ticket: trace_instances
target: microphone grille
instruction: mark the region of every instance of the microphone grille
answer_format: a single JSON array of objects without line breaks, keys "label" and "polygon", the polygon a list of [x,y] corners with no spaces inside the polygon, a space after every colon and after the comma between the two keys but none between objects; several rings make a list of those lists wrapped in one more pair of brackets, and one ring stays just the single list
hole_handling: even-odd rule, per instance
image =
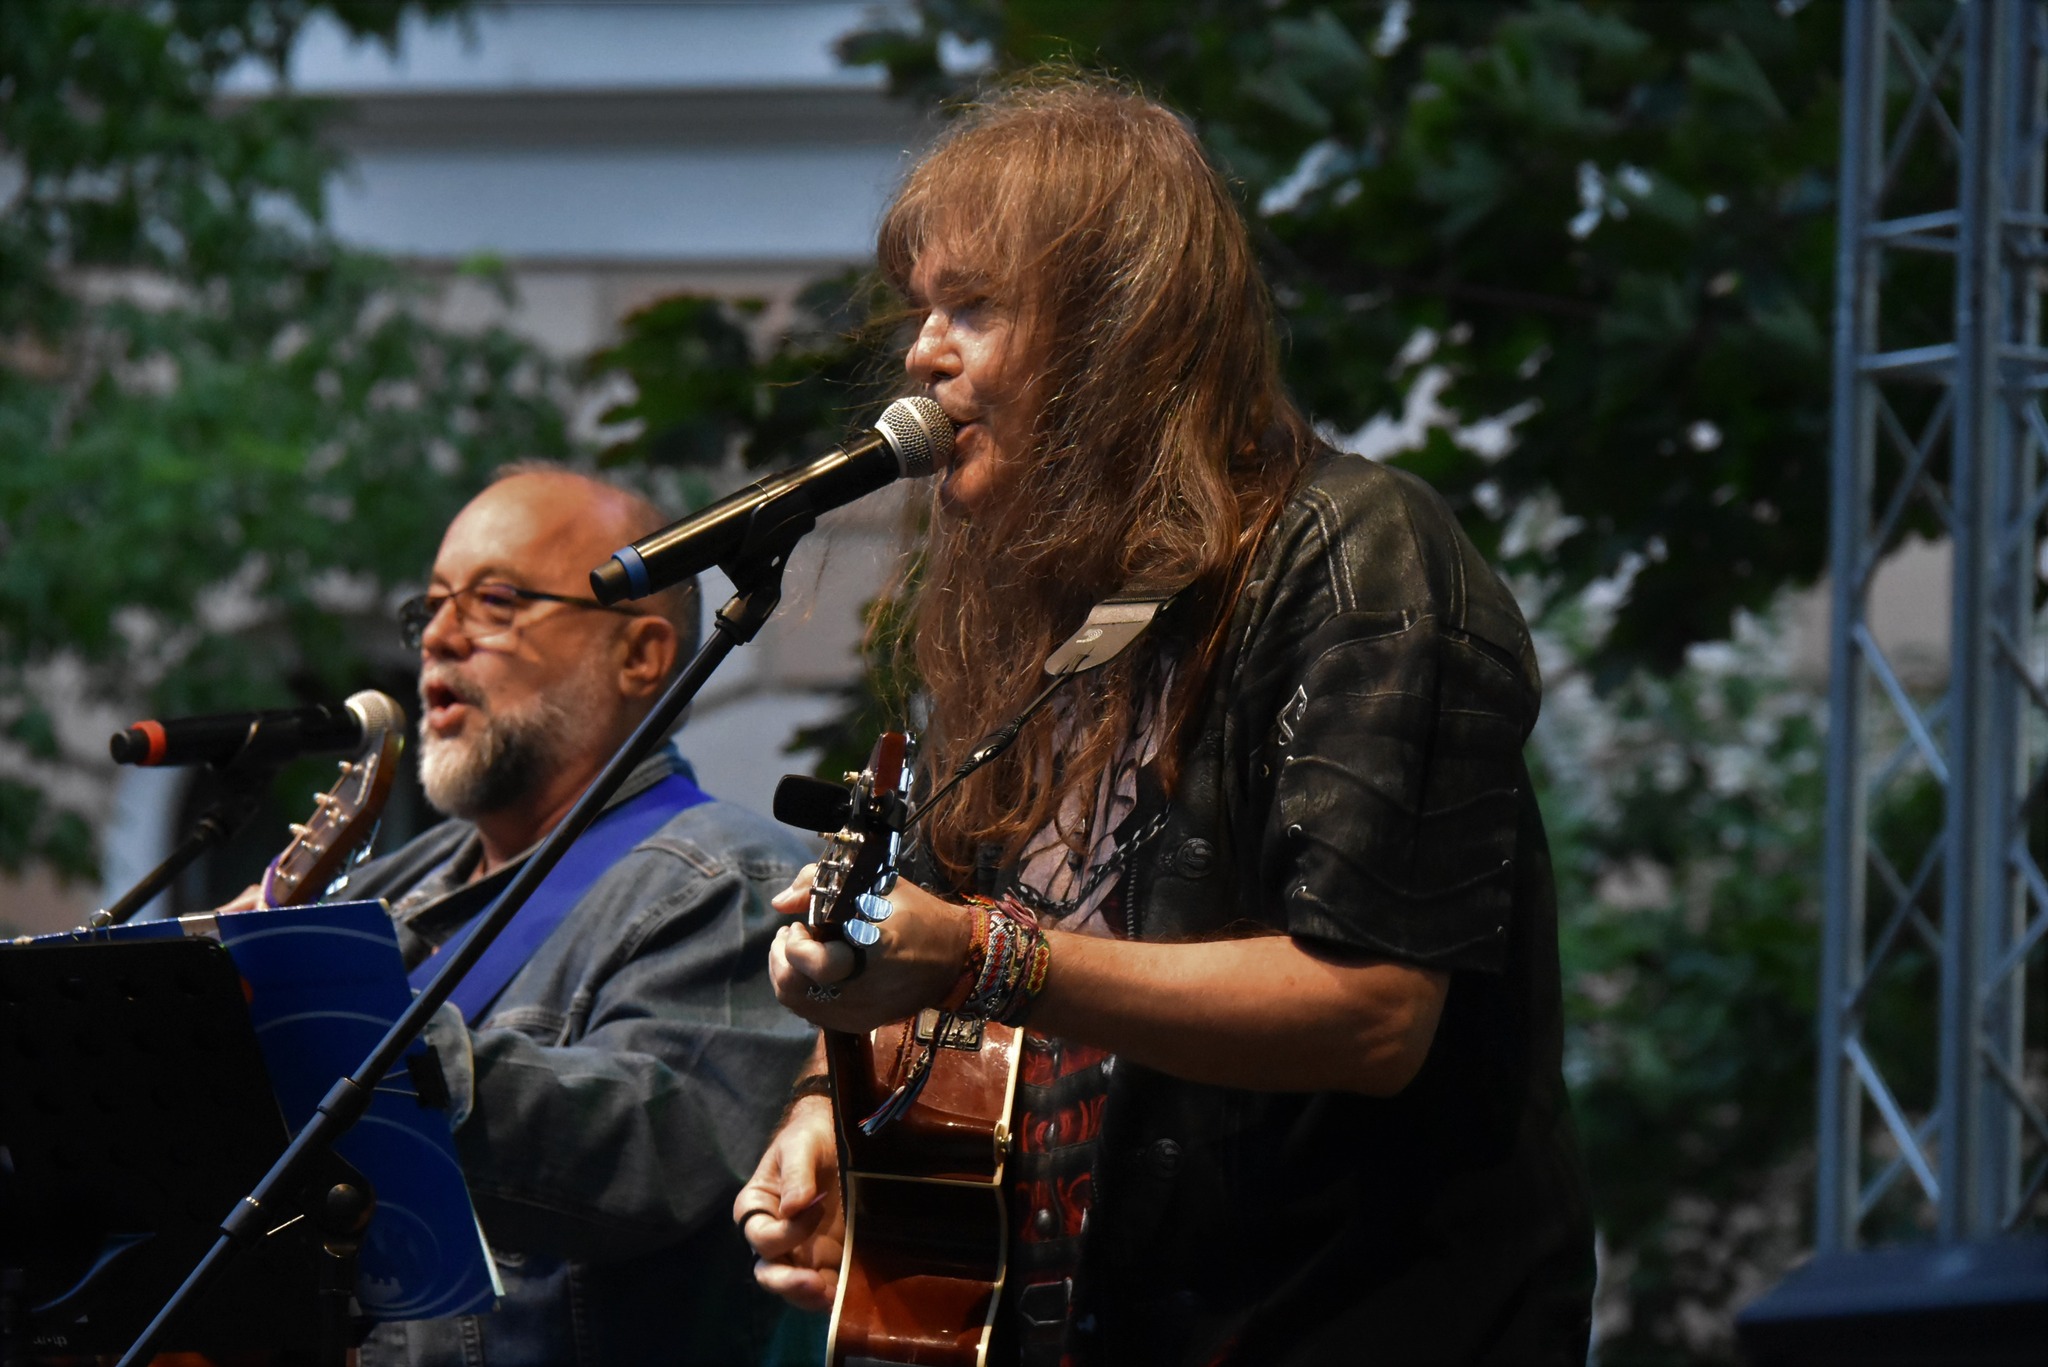
[{"label": "microphone grille", "polygon": [[374,749],[380,744],[384,734],[396,730],[402,733],[406,726],[405,715],[400,705],[386,693],[374,690],[364,690],[349,696],[343,705],[357,718],[364,731],[363,751]]},{"label": "microphone grille", "polygon": [[939,462],[950,455],[955,427],[936,401],[923,395],[896,399],[885,408],[875,425],[897,457],[902,476],[916,478],[930,474]]}]

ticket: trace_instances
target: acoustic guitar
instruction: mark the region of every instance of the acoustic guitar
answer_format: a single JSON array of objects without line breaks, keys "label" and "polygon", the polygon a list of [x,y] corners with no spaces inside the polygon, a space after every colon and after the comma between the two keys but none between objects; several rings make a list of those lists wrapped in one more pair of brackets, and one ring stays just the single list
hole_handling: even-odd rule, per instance
[{"label": "acoustic guitar", "polygon": [[[927,1009],[914,1018],[862,1034],[825,1031],[825,1047],[833,1082],[846,1236],[827,1353],[830,1367],[983,1367],[1005,1277],[1008,1225],[1003,1183],[1018,1062],[1018,1031]],[[849,776],[842,827],[826,834],[829,848],[814,883],[808,921],[817,933],[872,945],[888,904],[866,893],[891,885],[910,781],[909,737],[893,731],[880,738],[864,771]]]},{"label": "acoustic guitar", "polygon": [[[846,1237],[828,1350],[829,1367],[983,1367],[1007,1271],[1008,1209],[1003,1188],[1021,1049],[1019,1030],[927,1009],[918,1016],[862,1035],[825,1031],[825,1047],[833,1083]],[[908,812],[910,738],[893,731],[880,737],[864,771],[846,776],[847,790],[799,776],[786,777],[776,793],[775,815],[790,824],[825,833],[829,848],[813,886],[808,922],[817,934],[874,944],[889,905],[870,891],[887,891]],[[1026,723],[1068,680],[1114,661],[1142,637],[1187,581],[1140,577],[1090,609],[1083,623],[1044,663],[1045,686],[1015,719],[983,740],[931,801],[1010,746]]]}]

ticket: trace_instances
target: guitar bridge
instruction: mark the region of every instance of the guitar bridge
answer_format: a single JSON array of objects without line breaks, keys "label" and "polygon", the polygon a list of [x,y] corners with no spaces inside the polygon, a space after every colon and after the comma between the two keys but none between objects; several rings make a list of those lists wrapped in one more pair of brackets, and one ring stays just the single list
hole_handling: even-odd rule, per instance
[{"label": "guitar bridge", "polygon": [[931,1044],[939,1029],[939,1021],[943,1018],[946,1022],[943,1037],[939,1039],[939,1047],[975,1052],[982,1048],[984,1021],[947,1015],[935,1009],[927,1008],[918,1013],[915,1024],[915,1039],[920,1044]]}]

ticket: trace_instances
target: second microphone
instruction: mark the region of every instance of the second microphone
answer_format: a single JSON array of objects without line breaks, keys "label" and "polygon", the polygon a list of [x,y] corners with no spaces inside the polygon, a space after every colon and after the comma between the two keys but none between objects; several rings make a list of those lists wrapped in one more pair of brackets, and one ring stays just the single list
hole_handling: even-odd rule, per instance
[{"label": "second microphone", "polygon": [[921,396],[896,399],[881,413],[874,428],[859,439],[804,466],[763,479],[624,548],[589,574],[593,595],[606,605],[655,593],[707,568],[724,565],[752,549],[783,549],[810,528],[817,515],[850,502],[900,478],[922,478],[951,453],[954,427],[936,401]]},{"label": "second microphone", "polygon": [[212,764],[219,767],[234,763],[279,764],[303,755],[323,753],[358,753],[380,742],[385,731],[406,729],[405,715],[397,702],[384,693],[366,689],[350,696],[342,705],[322,705],[141,721],[110,737],[110,755],[116,763],[149,767]]}]

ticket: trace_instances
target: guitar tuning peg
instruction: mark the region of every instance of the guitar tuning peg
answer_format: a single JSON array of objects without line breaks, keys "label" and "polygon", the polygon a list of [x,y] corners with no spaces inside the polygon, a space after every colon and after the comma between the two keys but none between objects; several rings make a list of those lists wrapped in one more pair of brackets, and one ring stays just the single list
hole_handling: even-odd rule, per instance
[{"label": "guitar tuning peg", "polygon": [[335,800],[331,794],[324,792],[315,792],[312,797],[316,808],[323,809],[331,805]]},{"label": "guitar tuning peg", "polygon": [[886,898],[872,893],[862,893],[856,899],[856,905],[860,916],[868,922],[879,923],[888,919],[893,912],[893,906]]},{"label": "guitar tuning peg", "polygon": [[298,823],[291,823],[288,828],[289,831],[294,838],[303,838],[309,833],[309,829],[306,825]]},{"label": "guitar tuning peg", "polygon": [[880,930],[868,921],[856,919],[844,922],[841,927],[844,938],[855,945],[865,948],[873,946],[880,939]]}]

